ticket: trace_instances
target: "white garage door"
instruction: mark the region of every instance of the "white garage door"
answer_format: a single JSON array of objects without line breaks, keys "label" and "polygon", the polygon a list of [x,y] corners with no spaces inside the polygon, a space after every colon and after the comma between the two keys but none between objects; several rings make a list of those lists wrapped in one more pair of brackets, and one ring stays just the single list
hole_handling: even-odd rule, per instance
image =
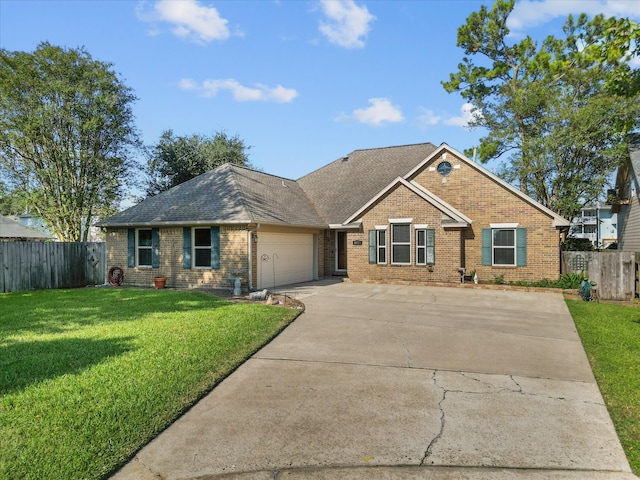
[{"label": "white garage door", "polygon": [[314,276],[314,243],[312,234],[293,234],[259,233],[258,239],[257,274],[257,286],[261,289],[313,280]]}]

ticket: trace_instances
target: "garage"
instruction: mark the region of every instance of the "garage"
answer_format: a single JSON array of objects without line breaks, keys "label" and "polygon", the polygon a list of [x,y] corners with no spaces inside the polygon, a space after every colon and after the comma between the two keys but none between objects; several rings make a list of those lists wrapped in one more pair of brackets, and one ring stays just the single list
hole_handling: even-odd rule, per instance
[{"label": "garage", "polygon": [[314,247],[314,239],[313,234],[269,233],[259,233],[257,252],[257,288],[268,288],[313,280],[315,276]]}]

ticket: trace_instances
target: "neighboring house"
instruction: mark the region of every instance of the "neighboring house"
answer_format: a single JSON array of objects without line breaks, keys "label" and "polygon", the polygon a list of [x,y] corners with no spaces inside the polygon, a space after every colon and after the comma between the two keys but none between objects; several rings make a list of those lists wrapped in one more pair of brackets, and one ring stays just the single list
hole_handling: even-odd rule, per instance
[{"label": "neighboring house", "polygon": [[583,208],[578,216],[573,219],[571,223],[570,236],[577,239],[586,239],[590,241],[595,248],[606,248],[612,244],[617,242],[617,213],[612,213],[612,205],[597,205]]},{"label": "neighboring house", "polygon": [[640,189],[640,134],[636,133],[629,136],[629,160],[622,166],[618,170],[616,178],[616,189],[610,193],[608,203],[612,203],[612,212],[617,213],[618,223],[618,250],[640,252],[640,202],[638,196]]},{"label": "neighboring house", "polygon": [[43,241],[52,240],[56,238],[49,234],[36,229],[25,226],[18,222],[4,216],[0,215],[0,241]]},{"label": "neighboring house", "polygon": [[151,285],[153,275],[167,275],[167,285],[181,287],[222,287],[239,277],[244,288],[267,288],[340,274],[355,282],[460,282],[460,269],[477,272],[481,281],[502,277],[505,281],[557,279],[560,271],[560,241],[570,223],[445,144],[437,148],[429,143],[356,151],[295,181],[227,164],[162,193],[97,224],[106,229],[108,266],[122,266],[126,284]]}]

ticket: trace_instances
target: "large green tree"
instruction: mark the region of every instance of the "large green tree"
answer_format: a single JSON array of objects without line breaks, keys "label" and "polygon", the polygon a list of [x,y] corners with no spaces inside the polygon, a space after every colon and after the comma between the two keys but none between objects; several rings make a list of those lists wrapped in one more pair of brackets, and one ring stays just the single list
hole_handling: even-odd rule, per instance
[{"label": "large green tree", "polygon": [[134,156],[138,141],[132,109],[135,96],[113,71],[112,64],[94,60],[85,49],[66,49],[43,42],[31,53],[0,50],[0,164],[14,191],[19,191],[34,211],[40,215],[51,232],[63,241],[86,241],[90,224],[98,217],[109,215],[115,211],[125,187],[125,179],[130,179],[135,168]]},{"label": "large green tree", "polygon": [[475,107],[471,127],[484,127],[488,132],[480,141],[478,156],[482,162],[505,158],[500,175],[543,204],[569,219],[575,216],[583,204],[597,200],[602,194],[610,176],[626,155],[625,135],[637,127],[640,117],[639,72],[631,67],[629,61],[639,25],[626,19],[595,17],[591,20],[584,14],[575,19],[570,16],[564,26],[565,38],[547,37],[540,45],[528,36],[516,42],[511,39],[507,21],[515,0],[497,0],[491,9],[482,6],[478,12],[472,13],[458,31],[458,43],[465,55],[457,70],[443,85],[448,92],[458,92]]},{"label": "large green tree", "polygon": [[226,163],[249,166],[248,153],[249,148],[237,135],[232,137],[223,132],[216,132],[213,136],[196,134],[188,136],[176,136],[171,129],[163,132],[157,144],[151,147],[148,162],[148,178],[147,195],[152,196],[162,192]]}]

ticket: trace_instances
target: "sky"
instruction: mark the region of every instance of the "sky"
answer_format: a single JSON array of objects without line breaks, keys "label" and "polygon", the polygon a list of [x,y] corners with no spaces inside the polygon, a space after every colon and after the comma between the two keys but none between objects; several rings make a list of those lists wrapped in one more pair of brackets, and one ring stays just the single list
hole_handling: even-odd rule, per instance
[{"label": "sky", "polygon": [[[94,59],[111,63],[125,85],[131,87],[138,98],[133,107],[137,129],[146,145],[157,143],[163,131],[170,129],[179,135],[224,133],[241,138],[247,146],[251,164],[265,172],[294,180],[356,150],[430,142],[437,146],[446,143],[461,152],[476,145],[484,132],[467,128],[469,107],[458,93],[447,94],[441,82],[448,80],[463,58],[463,50],[456,46],[457,31],[471,13],[492,0],[139,0],[0,0],[0,48],[11,51],[34,51],[41,41],[68,48],[85,47]],[[526,34],[540,41],[548,35],[563,36],[561,28],[569,13],[626,17],[640,22],[640,2],[636,0],[518,0],[508,22],[514,42]]]}]

